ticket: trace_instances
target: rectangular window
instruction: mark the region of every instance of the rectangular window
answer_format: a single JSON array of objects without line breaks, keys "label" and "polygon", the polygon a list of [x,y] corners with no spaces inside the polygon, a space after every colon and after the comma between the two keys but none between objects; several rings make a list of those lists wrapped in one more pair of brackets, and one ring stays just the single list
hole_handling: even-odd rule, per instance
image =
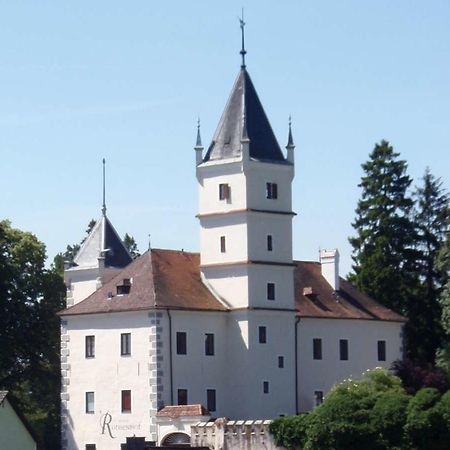
[{"label": "rectangular window", "polygon": [[269,383],[268,381],[264,381],[263,384],[263,392],[264,394],[268,394],[269,392]]},{"label": "rectangular window", "polygon": [[282,356],[278,356],[278,368],[284,368],[284,357]]},{"label": "rectangular window", "polygon": [[276,199],[278,198],[277,185],[278,184],[274,183],[267,182],[266,185],[266,198],[269,199]]},{"label": "rectangular window", "polygon": [[313,359],[316,360],[321,360],[322,358],[322,339],[318,338],[314,338],[313,341]]},{"label": "rectangular window", "polygon": [[272,235],[267,235],[267,251],[272,251],[273,249],[273,240]]},{"label": "rectangular window", "polygon": [[226,240],[225,236],[221,236],[220,239],[220,247],[221,253],[225,253],[226,251]]},{"label": "rectangular window", "polygon": [[121,354],[122,356],[131,355],[131,333],[122,333],[121,336]]},{"label": "rectangular window", "polygon": [[117,295],[126,295],[130,293],[131,286],[129,285],[120,285],[116,287],[116,291]]},{"label": "rectangular window", "polygon": [[205,355],[214,355],[214,334],[210,333],[206,333],[205,336]]},{"label": "rectangular window", "polygon": [[270,300],[275,300],[275,284],[273,283],[267,283],[267,299]]},{"label": "rectangular window", "polygon": [[230,198],[230,188],[228,184],[224,183],[220,184],[219,185],[219,199],[222,200],[226,200]]},{"label": "rectangular window", "polygon": [[259,326],[259,343],[264,343],[264,345],[267,341],[267,337],[266,328],[265,326]]},{"label": "rectangular window", "polygon": [[85,446],[85,450],[96,450],[96,444],[86,444]]},{"label": "rectangular window", "polygon": [[188,403],[188,393],[187,389],[178,389],[177,394],[177,404],[180,405],[187,405]]},{"label": "rectangular window", "polygon": [[94,358],[95,356],[95,336],[91,335],[85,337],[85,357],[88,358]]},{"label": "rectangular window", "polygon": [[131,411],[131,390],[122,390],[121,393],[121,409],[122,413],[130,413]]},{"label": "rectangular window", "polygon": [[180,355],[186,355],[187,353],[187,333],[185,332],[177,332],[176,335],[176,342],[177,354]]},{"label": "rectangular window", "polygon": [[348,360],[348,340],[346,339],[340,339],[339,344],[340,360]]},{"label": "rectangular window", "polygon": [[95,396],[94,392],[86,392],[85,395],[85,412],[89,414],[93,414],[95,410]]},{"label": "rectangular window", "polygon": [[318,406],[322,404],[323,402],[323,391],[314,391],[315,406]]},{"label": "rectangular window", "polygon": [[381,340],[377,342],[378,361],[386,361],[386,341],[382,340]]},{"label": "rectangular window", "polygon": [[216,390],[214,389],[207,389],[207,408],[209,411],[210,412],[215,412],[216,410]]}]

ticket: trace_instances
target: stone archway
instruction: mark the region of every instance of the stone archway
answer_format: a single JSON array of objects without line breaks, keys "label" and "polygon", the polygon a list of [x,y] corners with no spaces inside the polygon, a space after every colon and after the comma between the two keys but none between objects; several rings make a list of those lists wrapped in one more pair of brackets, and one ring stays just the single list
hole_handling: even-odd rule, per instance
[{"label": "stone archway", "polygon": [[186,447],[190,447],[190,437],[188,434],[181,432],[173,432],[166,435],[161,442],[160,446],[166,446],[179,447],[181,448]]}]

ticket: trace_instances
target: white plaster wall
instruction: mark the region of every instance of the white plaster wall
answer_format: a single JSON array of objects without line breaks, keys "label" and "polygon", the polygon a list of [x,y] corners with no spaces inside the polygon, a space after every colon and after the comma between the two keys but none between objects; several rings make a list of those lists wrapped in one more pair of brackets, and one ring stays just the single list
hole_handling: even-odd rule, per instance
[{"label": "white plaster wall", "polygon": [[[69,383],[66,387],[69,398],[67,405],[69,411],[67,436],[69,450],[82,449],[86,443],[96,443],[98,449],[120,449],[120,443],[125,442],[126,437],[135,434],[149,439],[150,382],[149,367],[150,352],[149,337],[149,318],[147,312],[93,315],[66,317],[67,322],[68,350],[67,360],[71,368],[62,376],[69,379]],[[131,356],[120,356],[120,334],[131,332]],[[130,389],[132,393],[132,413],[121,413],[121,391]],[[85,335],[95,335],[95,358],[85,358]],[[95,392],[95,414],[85,413],[85,392]],[[112,417],[111,427],[114,440],[110,437],[107,430],[102,435],[101,420],[104,413],[109,413]]]},{"label": "white plaster wall", "polygon": [[[228,212],[232,210],[236,210],[245,209],[247,204],[246,183],[244,174],[241,170],[241,163],[236,162],[234,163],[226,163],[214,165],[207,165],[198,167],[197,172],[199,183],[199,214],[205,214],[221,212]],[[224,183],[229,184],[230,190],[230,200],[219,200],[219,184]]]},{"label": "white plaster wall", "polygon": [[37,445],[9,403],[7,397],[0,406],[0,450],[35,450]]},{"label": "white plaster wall", "polygon": [[64,276],[65,282],[68,289],[67,301],[68,305],[66,306],[71,306],[78,303],[86,298],[94,292],[98,287],[100,274],[100,270],[97,266],[93,268],[83,269],[72,268],[65,271]]},{"label": "white plaster wall", "polygon": [[173,418],[163,417],[157,418],[158,435],[157,442],[159,446],[164,439],[164,438],[169,435],[176,432],[181,432],[191,436],[191,426],[192,426],[200,422],[204,422],[209,420],[210,416],[184,416]]},{"label": "white plaster wall", "polygon": [[248,265],[244,264],[240,265],[236,265],[223,267],[203,267],[201,270],[209,285],[212,289],[214,293],[228,305],[233,308],[246,307],[249,301],[248,272]]},{"label": "white plaster wall", "polygon": [[[246,173],[247,181],[247,207],[256,209],[291,212],[292,208],[292,194],[291,185],[293,177],[293,166],[289,165],[264,163],[252,161],[249,165]],[[277,183],[278,187],[278,199],[266,199],[266,182]]]},{"label": "white plaster wall", "polygon": [[[300,411],[308,411],[314,407],[314,391],[321,390],[325,395],[334,384],[348,378],[359,378],[365,370],[376,367],[382,367],[389,368],[393,361],[402,357],[402,324],[395,322],[360,320],[326,319],[302,318],[298,326],[299,372],[299,403]],[[339,339],[348,339],[349,355],[348,361],[341,361],[339,353]],[[322,360],[313,360],[313,338],[322,338]],[[386,340],[386,361],[377,361],[377,340]]]},{"label": "white plaster wall", "polygon": [[[250,212],[247,216],[248,230],[248,260],[284,262],[292,263],[292,216],[267,214]],[[267,235],[272,235],[273,247],[272,251],[267,251]]]},{"label": "white plaster wall", "polygon": [[[270,265],[250,264],[248,268],[249,305],[252,307],[275,308],[281,308],[294,310],[294,290],[293,267],[289,266],[278,266]],[[267,300],[267,283],[275,283],[275,300]]]}]

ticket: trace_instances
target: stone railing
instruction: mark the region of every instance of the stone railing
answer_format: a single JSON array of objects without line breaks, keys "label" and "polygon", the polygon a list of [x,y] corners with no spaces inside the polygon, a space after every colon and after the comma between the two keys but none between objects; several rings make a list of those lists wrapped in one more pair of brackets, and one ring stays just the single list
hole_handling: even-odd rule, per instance
[{"label": "stone railing", "polygon": [[206,447],[215,450],[261,450],[259,449],[278,450],[282,448],[276,446],[273,437],[268,430],[271,420],[226,421],[228,419],[220,418],[213,422],[201,422],[195,425],[191,426],[191,446]]}]

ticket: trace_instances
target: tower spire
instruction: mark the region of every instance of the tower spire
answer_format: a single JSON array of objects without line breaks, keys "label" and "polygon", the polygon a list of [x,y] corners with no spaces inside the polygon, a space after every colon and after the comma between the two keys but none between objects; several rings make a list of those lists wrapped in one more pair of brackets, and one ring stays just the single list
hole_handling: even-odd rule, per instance
[{"label": "tower spire", "polygon": [[292,122],[291,115],[289,117],[289,123],[288,142],[286,148],[288,149],[293,148],[291,149],[295,148],[295,145],[293,139],[291,126]]},{"label": "tower spire", "polygon": [[200,118],[198,118],[197,123],[197,131],[196,146],[194,147],[199,148],[203,148],[202,143],[200,131]]},{"label": "tower spire", "polygon": [[105,159],[104,157],[102,161],[103,165],[103,196],[102,211],[102,215],[105,216],[106,216],[106,208],[105,189]]},{"label": "tower spire", "polygon": [[245,47],[245,33],[244,26],[245,28],[244,15],[244,10],[242,7],[242,15],[240,19],[239,17],[241,32],[241,36],[242,44],[240,53],[242,58],[241,66],[242,70],[246,68],[245,59],[246,52]]}]

